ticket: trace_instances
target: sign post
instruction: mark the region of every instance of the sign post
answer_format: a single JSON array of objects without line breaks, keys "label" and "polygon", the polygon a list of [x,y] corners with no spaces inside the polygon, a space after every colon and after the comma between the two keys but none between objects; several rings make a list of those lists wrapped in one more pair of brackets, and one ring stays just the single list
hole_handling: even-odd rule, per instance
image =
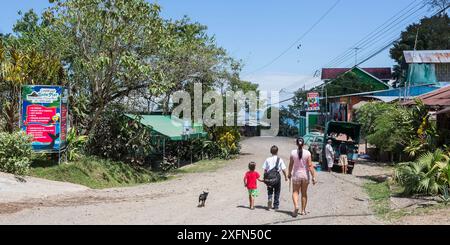
[{"label": "sign post", "polygon": [[312,93],[308,93],[307,96],[308,111],[320,111],[320,105],[319,100],[320,96],[318,92],[310,92]]},{"label": "sign post", "polygon": [[67,143],[68,95],[68,89],[61,86],[26,85],[22,87],[21,98],[21,104],[20,127],[28,135],[32,136],[32,147],[35,152],[58,154],[58,161],[61,162],[61,154],[66,151]]}]

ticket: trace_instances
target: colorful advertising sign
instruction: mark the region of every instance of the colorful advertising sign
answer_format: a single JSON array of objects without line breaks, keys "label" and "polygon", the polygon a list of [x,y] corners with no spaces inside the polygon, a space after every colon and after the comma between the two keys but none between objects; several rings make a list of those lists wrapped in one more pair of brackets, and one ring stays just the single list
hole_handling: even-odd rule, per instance
[{"label": "colorful advertising sign", "polygon": [[308,93],[307,95],[308,111],[320,111],[320,106],[319,99],[320,97],[319,93],[315,92],[310,92],[312,93]]},{"label": "colorful advertising sign", "polygon": [[32,86],[28,85],[22,87],[22,96],[21,100],[22,104],[21,119],[21,129],[33,138],[32,142],[32,146],[35,151],[39,151],[52,152],[64,149],[66,145],[67,126],[68,106],[68,91],[66,88],[59,86]]}]

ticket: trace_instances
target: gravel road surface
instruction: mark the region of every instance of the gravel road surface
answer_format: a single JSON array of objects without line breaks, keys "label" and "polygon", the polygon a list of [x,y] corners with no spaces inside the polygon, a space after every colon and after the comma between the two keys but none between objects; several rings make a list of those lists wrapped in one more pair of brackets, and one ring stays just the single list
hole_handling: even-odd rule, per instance
[{"label": "gravel road surface", "polygon": [[[256,201],[257,209],[253,211],[248,209],[247,192],[243,185],[242,178],[247,169],[248,162],[253,161],[257,162],[259,171],[265,158],[269,156],[269,150],[272,145],[277,145],[280,149],[280,155],[287,163],[290,151],[296,147],[292,138],[250,138],[243,141],[242,155],[237,160],[232,160],[224,167],[214,172],[189,174],[182,175],[169,181],[127,188],[99,190],[82,190],[47,196],[32,195],[25,199],[0,201],[0,224],[163,224],[216,224],[220,225],[235,224],[249,225],[254,224],[284,224],[288,225],[307,224],[344,224],[348,225],[361,224],[383,224],[370,212],[368,197],[362,188],[373,167],[359,164],[352,175],[331,174],[323,172],[319,173],[319,184],[310,187],[309,195],[308,216],[290,217],[293,208],[288,183],[283,183],[282,189],[280,211],[266,211],[266,191],[264,186],[259,184],[261,194]],[[197,208],[198,195],[205,190],[210,192],[205,208]],[[36,185],[37,191],[44,187]],[[50,183],[46,188],[53,188]]]}]

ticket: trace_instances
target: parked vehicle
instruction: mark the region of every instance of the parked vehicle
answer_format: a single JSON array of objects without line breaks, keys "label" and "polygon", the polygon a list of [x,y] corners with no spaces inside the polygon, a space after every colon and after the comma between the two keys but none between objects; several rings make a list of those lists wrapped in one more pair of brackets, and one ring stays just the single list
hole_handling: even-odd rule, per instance
[{"label": "parked vehicle", "polygon": [[303,137],[305,141],[305,146],[304,148],[310,151],[312,155],[313,161],[319,161],[321,153],[322,153],[323,146],[324,134],[319,132],[312,132],[307,134]]},{"label": "parked vehicle", "polygon": [[[357,160],[358,156],[360,137],[361,126],[360,124],[345,122],[338,122],[332,121],[327,123],[325,131],[323,140],[322,149],[325,149],[328,139],[332,139],[332,146],[336,153],[335,155],[333,171],[342,172],[342,166],[339,166],[339,153],[338,151],[339,147],[342,143],[346,144],[348,151],[348,173],[352,174],[354,168]],[[322,151],[320,160],[322,168],[326,169],[327,165],[325,151]]]}]

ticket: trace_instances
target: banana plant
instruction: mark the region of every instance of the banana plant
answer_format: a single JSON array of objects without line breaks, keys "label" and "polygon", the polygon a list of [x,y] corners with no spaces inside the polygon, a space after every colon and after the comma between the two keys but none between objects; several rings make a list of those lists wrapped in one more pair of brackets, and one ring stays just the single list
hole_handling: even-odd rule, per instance
[{"label": "banana plant", "polygon": [[86,143],[87,143],[88,137],[84,135],[78,135],[76,130],[73,126],[69,131],[67,136],[68,152],[68,159],[69,161],[73,161],[77,160],[81,158],[81,153]]}]

